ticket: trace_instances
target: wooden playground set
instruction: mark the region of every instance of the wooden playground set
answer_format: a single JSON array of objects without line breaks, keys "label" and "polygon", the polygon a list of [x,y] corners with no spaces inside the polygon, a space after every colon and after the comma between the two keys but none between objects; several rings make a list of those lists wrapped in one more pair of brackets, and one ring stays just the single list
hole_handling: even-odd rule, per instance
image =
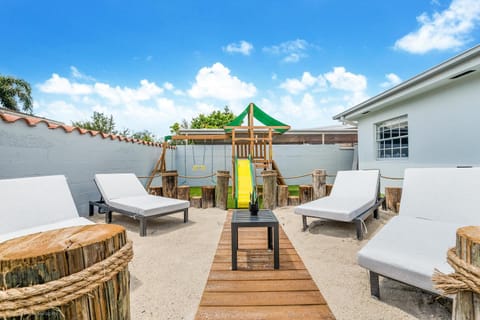
[{"label": "wooden playground set", "polygon": [[[281,134],[290,129],[290,126],[283,123],[273,118],[266,113],[253,103],[250,103],[241,114],[224,127],[224,134],[203,134],[177,135],[171,136],[171,141],[204,141],[222,141],[226,143],[231,142],[232,184],[232,194],[235,200],[235,208],[247,208],[251,193],[256,193],[257,189],[256,179],[258,170],[266,171],[271,170],[277,170],[277,184],[281,185],[285,185],[284,181],[277,165],[273,159],[273,151],[272,142],[275,135]],[[154,178],[166,173],[166,152],[168,145],[168,140],[163,143],[162,153],[146,183],[147,190],[151,189]],[[254,120],[260,121],[263,125],[255,125]],[[242,125],[246,117],[248,125]]]}]

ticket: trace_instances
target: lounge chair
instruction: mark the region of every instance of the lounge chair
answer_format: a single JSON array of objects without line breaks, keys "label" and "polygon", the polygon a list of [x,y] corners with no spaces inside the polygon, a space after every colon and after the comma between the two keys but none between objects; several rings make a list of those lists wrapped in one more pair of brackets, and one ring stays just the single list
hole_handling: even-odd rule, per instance
[{"label": "lounge chair", "polygon": [[378,219],[378,208],[384,200],[379,198],[379,170],[357,170],[353,171],[338,171],[333,187],[329,196],[297,206],[294,210],[296,214],[302,215],[303,227],[304,232],[308,228],[307,217],[321,218],[321,219],[355,223],[356,227],[356,233],[359,240],[363,239],[364,220],[372,214]]},{"label": "lounge chair", "polygon": [[372,296],[380,298],[379,275],[411,285],[433,293],[439,293],[434,287],[431,278],[435,267],[446,274],[453,271],[446,261],[447,249],[455,246],[457,228],[469,225],[478,225],[480,221],[477,199],[480,191],[480,168],[436,168],[422,169],[416,168],[405,170],[405,174],[399,215],[392,218],[358,253],[358,261],[359,265],[369,270]]},{"label": "lounge chair", "polygon": [[93,215],[93,206],[98,206],[100,210],[107,212],[105,217],[108,224],[112,221],[112,211],[127,215],[140,220],[140,236],[146,236],[146,232],[147,218],[157,217],[170,214],[181,211],[184,211],[184,223],[188,222],[188,209],[190,205],[189,201],[175,199],[151,195],[148,194],[143,186],[134,174],[128,173],[122,174],[95,174],[95,182],[101,194],[101,201],[90,201],[90,215]]},{"label": "lounge chair", "polygon": [[65,176],[61,175],[47,176],[0,180],[0,215],[2,223],[0,223],[0,242],[25,235],[67,227],[92,224],[90,220],[79,216],[67,183]]}]

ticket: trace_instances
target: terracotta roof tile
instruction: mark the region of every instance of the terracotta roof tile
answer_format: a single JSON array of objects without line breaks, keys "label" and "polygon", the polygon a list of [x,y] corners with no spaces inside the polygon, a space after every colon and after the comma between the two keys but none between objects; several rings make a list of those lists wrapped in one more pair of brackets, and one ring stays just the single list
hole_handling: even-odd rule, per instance
[{"label": "terracotta roof tile", "polygon": [[[101,133],[101,132],[93,130],[89,130],[82,128],[61,124],[56,123],[47,119],[26,115],[20,114],[14,114],[9,111],[0,110],[0,119],[7,123],[14,123],[20,120],[24,121],[27,125],[31,127],[35,127],[39,123],[45,123],[48,127],[48,128],[53,130],[58,129],[63,129],[65,133],[71,133],[75,131],[82,135],[89,134],[93,137],[99,134],[104,139],[117,140],[120,142],[124,142],[141,144],[151,146],[161,147],[163,144],[156,142],[149,142],[141,140],[118,135]],[[171,147],[168,148],[174,148],[173,146]]]}]

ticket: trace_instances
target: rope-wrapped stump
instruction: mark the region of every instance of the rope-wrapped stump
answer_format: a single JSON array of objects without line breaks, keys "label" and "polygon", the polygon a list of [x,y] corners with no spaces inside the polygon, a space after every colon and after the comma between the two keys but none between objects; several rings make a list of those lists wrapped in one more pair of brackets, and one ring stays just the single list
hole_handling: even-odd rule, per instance
[{"label": "rope-wrapped stump", "polygon": [[91,319],[130,319],[129,278],[128,263],[133,257],[132,244],[126,238],[125,228],[111,224],[102,224],[66,228],[28,235],[0,243],[0,319],[33,319],[37,320],[76,319],[82,320]]},{"label": "rope-wrapped stump", "polygon": [[454,306],[452,314],[452,318],[457,320],[476,319],[480,319],[480,226],[468,226],[457,229],[456,240],[456,247],[447,251],[447,262],[454,268],[454,273],[448,274],[444,274],[436,269],[433,275],[432,279],[437,289],[447,295],[456,295],[454,301]]}]

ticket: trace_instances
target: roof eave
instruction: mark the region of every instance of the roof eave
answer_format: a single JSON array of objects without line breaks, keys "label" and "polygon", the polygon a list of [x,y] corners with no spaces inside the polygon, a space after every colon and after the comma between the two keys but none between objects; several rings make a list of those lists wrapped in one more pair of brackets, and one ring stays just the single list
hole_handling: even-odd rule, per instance
[{"label": "roof eave", "polygon": [[334,116],[333,119],[343,121],[353,121],[357,120],[369,112],[378,110],[386,106],[421,93],[440,85],[444,84],[448,80],[465,71],[472,69],[477,71],[480,70],[480,44],[416,76],[357,105],[345,111]]}]

